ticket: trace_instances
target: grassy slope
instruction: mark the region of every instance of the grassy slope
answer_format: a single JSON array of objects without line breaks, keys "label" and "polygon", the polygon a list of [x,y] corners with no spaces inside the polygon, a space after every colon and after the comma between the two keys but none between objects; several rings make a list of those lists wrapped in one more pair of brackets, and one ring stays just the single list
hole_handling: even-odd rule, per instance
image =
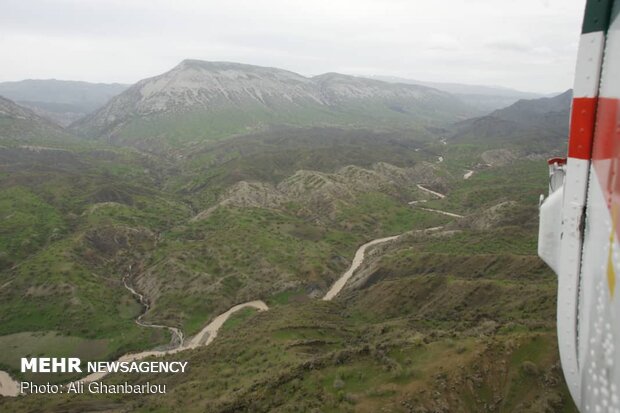
[{"label": "grassy slope", "polygon": [[[127,249],[138,255],[153,243],[155,233],[188,214],[187,208],[167,195],[160,193],[144,170],[151,163],[131,152],[103,150],[97,145],[81,144],[74,146],[71,141],[63,141],[58,150],[31,150],[10,146],[1,149],[0,194],[1,237],[0,274],[0,334],[4,340],[21,333],[22,345],[5,352],[0,364],[14,373],[20,357],[35,351],[40,355],[43,341],[58,355],[65,354],[72,348],[98,343],[94,358],[108,358],[133,350],[167,342],[168,338],[161,331],[138,328],[132,320],[143,310],[121,283]],[[55,146],[54,142],[47,142],[46,146]]]},{"label": "grassy slope", "polygon": [[[193,367],[187,375],[111,377],[108,382],[155,382],[169,385],[167,396],[132,397],[31,397],[8,402],[17,412],[43,402],[51,412],[58,408],[69,411],[91,408],[129,409],[135,411],[203,411],[216,412],[249,411],[376,411],[381,408],[397,412],[414,410],[479,411],[493,405],[496,411],[576,411],[569,397],[559,368],[555,333],[555,278],[535,256],[535,210],[528,205],[536,192],[544,192],[545,178],[531,170],[534,164],[522,163],[495,169],[496,174],[477,173],[470,180],[452,183],[448,198],[431,203],[434,207],[477,212],[500,201],[515,201],[516,205],[488,229],[475,229],[469,225],[477,215],[463,223],[453,223],[443,235],[427,236],[412,234],[387,249],[383,257],[376,262],[369,282],[361,290],[345,292],[336,302],[327,303],[307,298],[307,290],[290,285],[282,293],[272,292],[270,312],[240,315],[232,319],[211,347],[184,354]],[[257,255],[280,273],[300,274],[290,264],[299,260],[301,250],[308,261],[325,266],[322,254],[334,248],[346,257],[353,254],[357,234],[372,233],[376,236],[436,224],[433,213],[420,217],[420,210],[410,209],[408,215],[379,195],[368,194],[346,212],[352,222],[342,223],[354,231],[338,234],[338,226],[322,232],[297,218],[256,209],[219,211],[214,218],[195,226],[178,227],[166,234],[162,255],[189,254],[182,267],[209,266],[199,271],[227,274],[237,270],[237,279],[256,269],[247,264]],[[231,279],[221,283],[221,292],[232,291],[244,284]],[[226,240],[209,245],[207,253],[200,255],[207,239]],[[509,178],[517,174],[526,177],[532,174],[530,183]],[[461,208],[451,198],[470,200]],[[187,328],[200,323],[187,321]]]},{"label": "grassy slope", "polygon": [[474,250],[467,251],[465,256],[451,255],[452,263],[446,263],[446,251],[431,254],[419,251],[406,240],[390,248],[376,269],[378,277],[364,289],[349,292],[334,302],[310,301],[302,294],[281,295],[268,312],[260,313],[249,311],[231,319],[211,347],[186,353],[183,357],[193,368],[185,375],[116,376],[106,382],[150,382],[168,385],[168,395],[143,397],[127,396],[107,397],[105,401],[93,396],[75,397],[30,397],[10,405],[18,411],[42,402],[52,411],[57,407],[67,411],[108,406],[111,410],[202,412],[268,412],[319,411],[327,412],[422,411],[482,411],[490,406],[498,412],[518,411],[529,412],[557,411],[575,412],[559,369],[554,325],[555,277],[530,254],[515,256],[508,248],[498,248],[494,254],[480,254]]},{"label": "grassy slope", "polygon": [[412,209],[385,195],[369,193],[359,198],[353,207],[342,208],[332,226],[313,222],[292,212],[274,211],[257,208],[219,208],[208,219],[177,227],[165,234],[157,248],[144,264],[146,268],[157,268],[156,280],[167,287],[158,297],[148,319],[180,325],[191,335],[214,315],[241,301],[257,298],[266,298],[282,290],[300,288],[310,291],[317,289],[325,290],[338,275],[344,271],[357,246],[377,236],[391,235],[423,226],[446,222],[446,217]]},{"label": "grassy slope", "polygon": [[187,194],[191,194],[192,202],[201,207],[213,202],[224,189],[241,180],[256,180],[276,183],[303,169],[327,172],[333,172],[343,166],[350,165],[369,167],[375,162],[384,161],[403,167],[410,166],[431,156],[424,148],[432,136],[426,131],[411,129],[389,132],[378,132],[366,129],[353,129],[349,130],[316,127],[299,129],[289,128],[277,128],[266,132],[237,137],[212,144],[206,147],[201,146],[195,147],[183,165],[183,173],[169,178],[166,187]]},{"label": "grassy slope", "polygon": [[330,106],[308,103],[299,105],[292,103],[277,103],[268,106],[258,105],[252,102],[239,102],[235,105],[215,105],[209,108],[188,109],[153,115],[131,118],[112,132],[108,130],[98,130],[98,126],[86,124],[81,132],[94,138],[108,134],[110,140],[116,143],[133,146],[160,153],[171,151],[185,151],[205,142],[221,140],[232,135],[264,130],[274,125],[295,127],[328,126],[343,128],[368,128],[390,130],[412,128],[422,132],[425,127],[456,121],[465,116],[475,115],[477,111],[452,98],[445,96],[437,96],[421,102],[415,102],[408,99],[365,99],[361,101],[352,101],[342,100]]},{"label": "grassy slope", "polygon": [[[360,211],[341,211],[341,224],[330,227],[312,222],[300,215],[294,206],[288,211],[224,209],[216,211],[208,220],[190,223],[191,212],[184,202],[193,202],[193,192],[179,197],[173,185],[164,191],[161,176],[172,177],[175,172],[166,171],[168,164],[132,151],[115,150],[87,144],[73,145],[69,142],[59,151],[32,151],[12,146],[0,151],[5,162],[0,173],[0,214],[4,231],[0,241],[4,246],[0,277],[0,336],[8,337],[25,331],[25,347],[9,352],[0,364],[14,372],[20,356],[36,344],[40,333],[53,332],[45,341],[61,344],[77,338],[86,343],[99,339],[105,347],[96,357],[108,358],[133,350],[152,347],[166,342],[166,334],[160,330],[139,328],[132,321],[142,310],[122,284],[122,278],[131,264],[133,283],[148,295],[153,305],[145,320],[163,322],[182,327],[189,334],[194,333],[216,314],[235,303],[258,296],[266,298],[288,289],[324,289],[345,268],[356,247],[376,235],[386,235],[407,230],[422,216],[434,221],[439,217],[406,208],[398,200],[379,194],[370,194],[359,202]],[[330,167],[342,166],[363,155],[358,152],[351,157],[322,155]],[[347,133],[344,138],[351,147],[356,135]],[[327,146],[328,136],[323,136],[322,147]],[[375,154],[365,162],[376,160],[379,155]],[[349,215],[355,216],[350,223],[344,218]],[[408,154],[414,154],[414,146],[410,146]],[[224,173],[230,174],[231,169],[220,169]],[[268,164],[257,164],[266,170]],[[156,292],[148,289],[155,284]]]},{"label": "grassy slope", "polygon": [[7,267],[26,257],[32,252],[40,248],[49,238],[62,232],[65,226],[61,215],[57,210],[37,196],[23,187],[12,187],[4,189],[0,194],[0,209],[4,214],[0,222],[0,232],[5,235],[0,239],[0,259],[3,267]]}]

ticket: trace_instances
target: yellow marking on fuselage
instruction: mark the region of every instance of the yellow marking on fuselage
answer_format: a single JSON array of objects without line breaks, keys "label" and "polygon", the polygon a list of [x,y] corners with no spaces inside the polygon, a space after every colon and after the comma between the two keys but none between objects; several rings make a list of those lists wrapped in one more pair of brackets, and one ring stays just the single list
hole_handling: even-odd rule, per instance
[{"label": "yellow marking on fuselage", "polygon": [[612,223],[609,241],[609,246],[607,268],[607,280],[610,293],[612,300],[614,296],[616,280],[616,275],[614,267],[613,256],[613,249],[615,236],[616,220],[616,205],[612,203],[611,213],[612,211]]}]

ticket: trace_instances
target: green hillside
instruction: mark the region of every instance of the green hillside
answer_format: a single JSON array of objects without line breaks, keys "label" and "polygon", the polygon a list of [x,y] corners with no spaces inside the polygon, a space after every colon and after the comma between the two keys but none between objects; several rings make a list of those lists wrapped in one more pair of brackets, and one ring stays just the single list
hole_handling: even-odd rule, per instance
[{"label": "green hillside", "polygon": [[[13,122],[0,148],[0,345],[0,368],[21,379],[62,382],[70,378],[57,375],[20,375],[19,357],[77,355],[89,360],[111,360],[129,352],[174,346],[168,329],[139,326],[134,320],[180,329],[188,338],[234,304],[260,299],[269,304],[269,311],[244,310],[228,320],[213,344],[168,357],[189,360],[192,369],[184,375],[107,376],[104,382],[167,383],[167,396],[32,396],[0,399],[0,411],[276,412],[475,411],[574,411],[559,368],[555,329],[555,277],[536,256],[537,196],[548,188],[544,158],[557,147],[530,147],[527,139],[504,143],[510,131],[499,128],[483,136],[471,128],[465,138],[444,122],[456,113],[431,106],[387,111],[371,104],[365,123],[338,123],[352,114],[363,120],[364,110],[351,106],[331,124],[313,113],[311,126],[279,112],[278,127],[235,130],[246,119],[256,119],[252,111],[241,111],[235,119],[187,112],[141,117],[93,140],[80,139],[61,129],[43,129],[26,139],[28,129]],[[398,240],[373,247],[344,290],[331,303],[320,300],[333,282],[348,268],[358,247],[373,239],[400,234]],[[360,79],[335,79],[360,87],[380,87]],[[107,107],[87,121],[106,119]],[[128,290],[129,285],[145,297],[142,303]],[[295,78],[293,91],[308,82]],[[557,134],[552,127],[538,137]],[[122,105],[128,94],[110,104]],[[539,129],[528,129],[533,140]]]},{"label": "green hillside", "polygon": [[[9,405],[21,412],[43,402],[48,409],[132,411],[282,412],[293,411],[373,412],[382,409],[398,412],[415,411],[482,411],[492,406],[493,411],[508,412],[576,411],[564,384],[558,362],[555,328],[555,277],[536,256],[531,240],[535,233],[535,211],[531,209],[516,222],[510,212],[486,230],[475,229],[476,213],[469,222],[452,222],[442,231],[424,234],[415,231],[386,247],[366,264],[361,272],[367,278],[357,289],[347,290],[333,303],[309,298],[303,288],[277,295],[269,301],[271,309],[264,313],[246,312],[229,321],[212,346],[183,354],[193,367],[188,374],[173,376],[114,376],[105,380],[109,383],[147,381],[168,385],[168,394],[160,396],[126,396],[102,399],[93,397],[31,397]],[[510,243],[498,242],[498,234],[513,233]],[[511,200],[518,203],[518,190]],[[541,179],[538,184],[542,188],[546,183]]]}]

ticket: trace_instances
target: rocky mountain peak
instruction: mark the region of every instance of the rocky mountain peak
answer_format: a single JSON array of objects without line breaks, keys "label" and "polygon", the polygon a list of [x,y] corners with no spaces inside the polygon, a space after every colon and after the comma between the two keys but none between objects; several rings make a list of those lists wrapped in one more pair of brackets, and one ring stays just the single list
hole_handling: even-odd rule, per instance
[{"label": "rocky mountain peak", "polygon": [[[147,122],[159,115],[172,115],[199,114],[201,121],[209,123],[199,134],[205,134],[209,125],[227,119],[244,119],[231,121],[230,130],[241,131],[267,124],[301,123],[308,124],[342,123],[346,118],[346,124],[365,123],[368,116],[358,114],[359,103],[371,103],[379,108],[367,109],[369,116],[401,116],[404,122],[415,122],[421,118],[450,118],[469,115],[471,110],[451,95],[424,86],[397,84],[334,73],[330,73],[310,78],[283,69],[228,62],[214,62],[186,59],[166,73],[140,81],[110,101],[105,107],[72,125],[78,133],[95,137],[108,137],[121,135],[126,123],[138,120]],[[138,139],[150,139],[150,136],[140,135]],[[212,121],[206,121],[209,116],[215,117]],[[227,111],[230,116],[222,114]]]}]

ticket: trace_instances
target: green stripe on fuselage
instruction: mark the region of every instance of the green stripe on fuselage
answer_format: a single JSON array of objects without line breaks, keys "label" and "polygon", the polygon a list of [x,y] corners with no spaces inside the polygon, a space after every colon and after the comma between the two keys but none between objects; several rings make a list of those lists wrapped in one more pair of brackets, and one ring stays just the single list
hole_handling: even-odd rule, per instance
[{"label": "green stripe on fuselage", "polygon": [[606,32],[609,26],[611,11],[614,0],[588,0],[586,6],[582,28],[582,34],[600,31]]},{"label": "green stripe on fuselage", "polygon": [[617,25],[620,21],[616,23],[616,20],[620,14],[620,1],[615,1],[612,10],[612,12],[609,26],[611,26],[615,24],[614,28],[618,26]]}]

